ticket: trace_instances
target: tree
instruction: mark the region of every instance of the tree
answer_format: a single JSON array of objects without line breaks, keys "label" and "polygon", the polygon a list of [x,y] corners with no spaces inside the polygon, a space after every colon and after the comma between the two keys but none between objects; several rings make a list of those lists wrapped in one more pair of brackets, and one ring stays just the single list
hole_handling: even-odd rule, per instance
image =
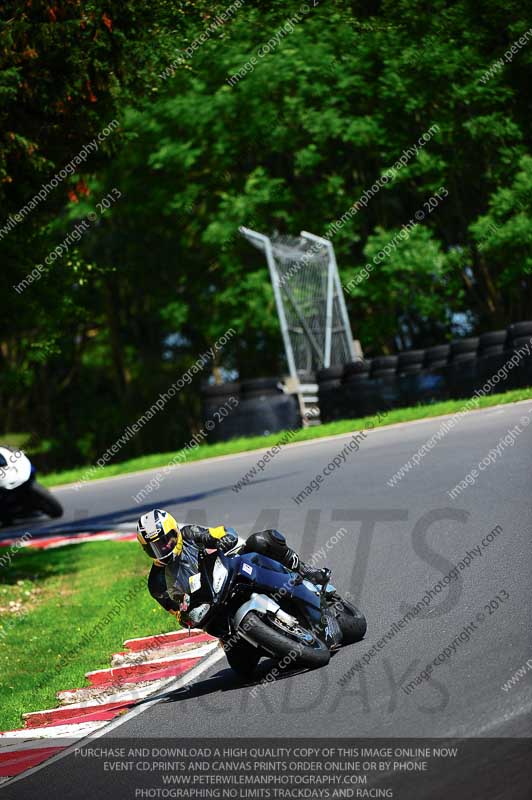
[{"label": "tree", "polygon": [[[531,149],[529,103],[532,49],[523,45],[510,59],[503,54],[528,31],[527,8],[517,0],[507,3],[436,0],[429,17],[419,0],[388,1],[359,8],[343,0],[307,8],[282,2],[233,3],[231,14],[223,4],[157,2],[151,5],[149,22],[137,1],[78,4],[55,3],[53,22],[46,4],[7,7],[0,50],[5,66],[0,90],[10,122],[0,150],[4,197],[11,214],[82,145],[82,140],[116,117],[120,126],[76,175],[67,178],[41,206],[0,240],[9,272],[0,301],[15,321],[1,343],[3,401],[8,405],[10,426],[24,419],[68,462],[94,459],[183,370],[231,325],[239,331],[215,362],[243,377],[284,371],[282,346],[269,279],[262,255],[238,236],[238,225],[293,234],[304,228],[333,238],[344,283],[349,283],[413,219],[418,224],[347,296],[354,331],[369,354],[435,343],[453,335],[458,311],[476,332],[531,315],[529,194]],[[184,443],[199,420],[198,381],[176,401],[171,414],[154,421],[131,446],[142,452]],[[91,212],[98,219],[64,257],[55,261],[20,297],[11,289]],[[102,214],[97,205],[115,189],[122,196]],[[51,80],[63,59],[66,63],[58,81]]]}]

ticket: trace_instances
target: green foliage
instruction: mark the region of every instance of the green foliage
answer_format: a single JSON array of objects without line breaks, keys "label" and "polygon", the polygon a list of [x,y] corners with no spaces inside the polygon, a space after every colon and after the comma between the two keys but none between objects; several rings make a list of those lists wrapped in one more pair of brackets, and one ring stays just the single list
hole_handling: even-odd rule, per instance
[{"label": "green foliage", "polygon": [[[155,1],[148,16],[138,0],[93,0],[82,4],[61,0],[52,6],[34,0],[31,5],[7,2],[2,10],[0,100],[0,191],[5,217],[15,212],[113,118],[121,124],[89,159],[7,235],[2,235],[1,310],[12,322],[0,345],[0,402],[5,410],[4,429],[30,429],[49,442],[57,467],[97,458],[131,422],[231,325],[238,332],[215,362],[244,376],[281,372],[285,367],[272,293],[263,257],[238,235],[239,225],[296,235],[302,228],[323,234],[407,151],[406,164],[332,236],[344,282],[351,280],[442,186],[448,195],[347,298],[355,335],[369,354],[449,339],[457,313],[467,318],[476,332],[532,316],[530,192],[532,160],[529,105],[532,52],[530,43],[492,73],[489,69],[530,26],[523,0],[434,2],[429,11],[420,0],[391,0],[361,8],[343,0],[310,6],[305,15],[294,2],[245,2],[221,25],[227,3]],[[198,380],[143,430],[120,456],[129,457],[185,443],[199,420]],[[79,220],[95,210],[99,218],[67,254],[46,267],[40,279],[19,295],[12,289],[61,242]],[[114,189],[122,196],[102,214],[97,204]]]},{"label": "green foliage", "polygon": [[532,156],[522,156],[519,162],[519,168],[511,184],[495,190],[491,196],[487,213],[479,216],[469,227],[481,263],[493,286],[493,293],[489,297],[493,304],[493,309],[502,321],[508,318],[520,318],[529,311],[530,293],[530,276],[532,272]]},{"label": "green foliage", "polygon": [[[376,353],[385,351],[389,342],[404,334],[415,335],[421,329],[426,339],[431,324],[443,341],[449,306],[453,298],[448,295],[449,275],[448,265],[439,241],[435,239],[431,231],[418,224],[403,241],[399,238],[400,230],[377,228],[367,241],[363,253],[367,263],[344,275],[344,286],[357,277],[360,282],[352,288],[350,294],[358,316],[362,321],[359,328],[361,341],[374,343]],[[391,253],[383,258],[379,255],[392,242],[396,243]]]}]

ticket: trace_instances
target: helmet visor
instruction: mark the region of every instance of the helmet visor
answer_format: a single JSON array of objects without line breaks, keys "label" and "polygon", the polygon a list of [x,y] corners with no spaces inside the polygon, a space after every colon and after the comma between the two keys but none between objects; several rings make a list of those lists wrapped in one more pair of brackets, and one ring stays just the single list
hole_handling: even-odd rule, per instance
[{"label": "helmet visor", "polygon": [[150,541],[150,546],[152,550],[154,557],[159,560],[164,560],[171,555],[177,543],[177,535],[176,531],[171,533],[167,534],[155,541]]}]

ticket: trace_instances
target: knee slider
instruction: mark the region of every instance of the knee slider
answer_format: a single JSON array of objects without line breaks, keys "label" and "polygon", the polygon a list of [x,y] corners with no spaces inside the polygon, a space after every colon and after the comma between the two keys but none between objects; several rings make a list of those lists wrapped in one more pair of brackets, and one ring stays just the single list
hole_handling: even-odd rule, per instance
[{"label": "knee slider", "polygon": [[271,536],[272,540],[279,544],[286,546],[286,539],[284,535],[279,531],[275,529],[272,529],[266,532]]}]

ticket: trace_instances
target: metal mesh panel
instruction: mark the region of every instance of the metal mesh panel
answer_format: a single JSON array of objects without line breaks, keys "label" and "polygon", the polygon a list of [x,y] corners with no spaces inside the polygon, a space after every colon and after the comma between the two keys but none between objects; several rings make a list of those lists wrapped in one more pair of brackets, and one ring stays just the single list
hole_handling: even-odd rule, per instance
[{"label": "metal mesh panel", "polygon": [[[333,256],[329,247],[322,241],[314,241],[304,237],[275,236],[270,239],[243,228],[242,233],[258,248],[270,255],[269,264],[273,282],[277,282],[276,298],[287,349],[291,349],[297,375],[302,382],[312,380],[316,371],[325,365],[330,366],[342,364],[352,359],[351,333],[348,320],[339,295],[341,289]],[[329,330],[331,347],[327,348],[328,306],[330,310]]]},{"label": "metal mesh panel", "polygon": [[279,276],[279,281],[298,375],[305,380],[323,365],[325,337],[328,266],[328,255],[324,247],[313,245],[302,239],[292,240],[276,238],[272,240],[272,247]]}]

